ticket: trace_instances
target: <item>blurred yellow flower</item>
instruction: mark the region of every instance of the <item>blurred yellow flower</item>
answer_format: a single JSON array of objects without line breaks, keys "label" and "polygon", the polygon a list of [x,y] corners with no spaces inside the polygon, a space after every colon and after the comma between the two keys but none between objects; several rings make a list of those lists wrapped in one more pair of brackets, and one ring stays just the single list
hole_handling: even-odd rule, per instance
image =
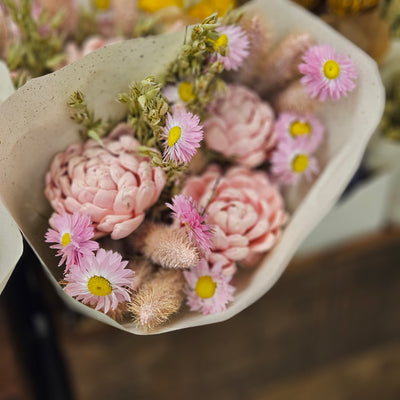
[{"label": "blurred yellow flower", "polygon": [[223,16],[227,12],[229,8],[236,8],[236,0],[201,0],[200,2],[193,6],[188,9],[188,14],[193,17],[202,20],[213,14],[214,12],[218,12],[218,16]]},{"label": "blurred yellow flower", "polygon": [[151,13],[158,11],[165,8],[173,6],[181,8],[183,8],[184,4],[184,0],[139,0],[138,3],[138,7],[142,10]]}]

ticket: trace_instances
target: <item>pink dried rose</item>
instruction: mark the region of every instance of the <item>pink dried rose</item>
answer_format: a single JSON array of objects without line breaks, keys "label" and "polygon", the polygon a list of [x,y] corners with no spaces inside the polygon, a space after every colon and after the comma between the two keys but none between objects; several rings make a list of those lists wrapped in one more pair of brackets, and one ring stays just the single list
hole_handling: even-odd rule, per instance
[{"label": "pink dried rose", "polygon": [[213,264],[221,261],[225,267],[236,261],[243,261],[257,253],[262,253],[271,249],[280,237],[281,230],[287,219],[282,198],[278,190],[268,179],[264,172],[249,170],[243,167],[234,167],[230,169],[222,176],[218,167],[214,165],[209,167],[203,175],[189,178],[182,192],[192,197],[201,207],[207,206],[207,223],[213,225],[213,250],[208,259]]},{"label": "pink dried rose", "polygon": [[85,143],[76,143],[71,145],[64,151],[55,156],[46,177],[45,194],[55,211],[61,214],[65,212],[73,213],[80,212],[89,215],[94,225],[96,238],[111,234],[111,239],[119,239],[127,236],[141,224],[145,216],[145,211],[156,202],[164,186],[166,178],[162,169],[151,166],[147,158],[139,157],[134,151],[140,144],[131,136],[125,135],[115,139],[103,139],[103,147],[95,141],[90,140]]},{"label": "pink dried rose", "polygon": [[243,86],[237,85],[229,85],[227,89],[227,93],[216,100],[211,107],[211,117],[205,121],[204,126],[205,136],[205,140],[208,147],[230,158],[235,158],[237,162],[248,167],[256,167],[266,160],[268,153],[276,146],[276,138],[273,127],[274,125],[274,114],[272,109],[268,103],[262,101],[256,93]]}]

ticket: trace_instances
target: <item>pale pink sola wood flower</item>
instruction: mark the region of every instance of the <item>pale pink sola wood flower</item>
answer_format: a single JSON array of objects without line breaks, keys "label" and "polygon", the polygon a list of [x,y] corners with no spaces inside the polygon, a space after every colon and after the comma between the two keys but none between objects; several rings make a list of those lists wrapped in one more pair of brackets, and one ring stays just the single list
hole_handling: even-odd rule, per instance
[{"label": "pale pink sola wood flower", "polygon": [[284,112],[279,115],[275,125],[275,131],[278,141],[296,140],[297,138],[302,137],[310,153],[317,151],[316,150],[322,142],[324,135],[324,127],[320,121],[315,115],[309,114],[303,114],[291,112]]},{"label": "pale pink sola wood flower", "polygon": [[306,87],[311,97],[324,101],[329,98],[337,100],[341,97],[346,95],[356,87],[354,82],[357,77],[357,72],[353,63],[350,58],[343,54],[337,53],[334,48],[326,44],[312,46],[306,53],[303,58],[303,62],[299,66],[299,71],[305,76],[300,79]]},{"label": "pale pink sola wood flower", "polygon": [[[211,165],[202,176],[189,177],[183,190],[183,194],[190,195],[202,207],[207,206],[207,223],[213,225],[213,249],[208,259],[213,264],[221,261],[225,267],[232,267],[232,262],[244,260],[253,253],[263,253],[271,249],[280,237],[282,227],[286,221],[286,215],[282,198],[278,190],[269,180],[265,172],[249,170],[243,167],[236,167],[229,169],[223,177],[218,167]],[[219,184],[215,184],[219,178]]]},{"label": "pale pink sola wood flower", "polygon": [[256,167],[266,160],[268,153],[276,146],[276,138],[273,127],[274,123],[274,114],[272,109],[268,103],[262,101],[256,93],[243,86],[237,85],[228,85],[227,92],[212,103],[210,110],[211,115],[204,123],[205,140],[208,147],[220,153],[229,158],[234,158],[237,163],[250,167]]},{"label": "pale pink sola wood flower", "polygon": [[229,284],[232,276],[228,276],[223,273],[223,263],[217,263],[211,266],[207,260],[203,258],[199,263],[188,271],[184,271],[184,275],[187,281],[187,285],[184,290],[187,297],[187,303],[192,311],[200,311],[205,315],[217,313],[224,311],[228,303],[234,300],[233,294],[236,288]]},{"label": "pale pink sola wood flower", "polygon": [[187,231],[190,240],[195,243],[204,254],[209,254],[212,246],[212,234],[211,227],[205,223],[205,217],[199,213],[195,203],[191,197],[180,194],[182,195],[177,195],[172,198],[172,204],[166,203],[167,206],[173,211],[173,215]]},{"label": "pale pink sola wood flower", "polygon": [[195,153],[197,148],[200,147],[200,143],[203,138],[203,128],[200,124],[200,120],[198,116],[186,111],[185,107],[181,105],[174,106],[173,114],[167,113],[166,125],[163,129],[162,137],[165,140],[164,145],[164,158],[175,163],[189,163]]},{"label": "pale pink sola wood flower", "polygon": [[139,226],[144,219],[146,210],[150,208],[157,200],[164,186],[166,178],[161,168],[152,167],[147,158],[138,156],[135,150],[140,144],[133,137],[125,135],[115,139],[103,139],[103,146],[96,141],[90,140],[85,143],[72,144],[64,151],[55,156],[46,177],[45,194],[55,211],[59,213],[70,212],[79,212],[89,215],[94,225],[96,238],[111,234],[112,239],[120,239],[127,236]]},{"label": "pale pink sola wood flower", "polygon": [[72,214],[65,213],[60,214],[54,214],[50,220],[50,224],[54,229],[49,228],[45,236],[45,242],[56,244],[49,247],[58,250],[57,256],[62,256],[59,266],[66,262],[66,270],[68,271],[72,265],[80,265],[82,258],[92,253],[99,248],[99,244],[95,241],[90,240],[94,237],[94,231],[90,217],[86,215],[77,212]]},{"label": "pale pink sola wood flower", "polygon": [[96,310],[103,310],[105,314],[110,310],[115,310],[120,302],[129,301],[130,299],[129,287],[132,283],[134,272],[125,268],[129,261],[123,261],[120,254],[99,249],[95,256],[93,253],[82,258],[80,266],[72,267],[70,273],[66,275],[64,279],[67,283],[64,289],[66,293],[84,303],[95,307]]},{"label": "pale pink sola wood flower", "polygon": [[271,174],[277,182],[282,185],[296,184],[303,175],[308,180],[319,171],[318,165],[316,159],[312,156],[305,138],[298,138],[297,140],[281,142],[273,153],[271,159]]},{"label": "pale pink sola wood flower", "polygon": [[216,27],[216,31],[220,33],[220,37],[214,42],[214,47],[217,52],[219,51],[221,47],[225,49],[225,54],[223,55],[219,53],[215,56],[215,61],[221,61],[224,65],[224,67],[227,71],[232,70],[237,70],[241,65],[243,61],[249,54],[249,40],[245,31],[239,26],[231,25]]}]

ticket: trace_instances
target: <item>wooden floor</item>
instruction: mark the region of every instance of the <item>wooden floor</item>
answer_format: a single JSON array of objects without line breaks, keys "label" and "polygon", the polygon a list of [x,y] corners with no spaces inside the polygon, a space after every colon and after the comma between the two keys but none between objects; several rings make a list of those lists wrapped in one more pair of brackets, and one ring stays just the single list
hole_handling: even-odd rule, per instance
[{"label": "wooden floor", "polygon": [[[227,322],[151,337],[134,336],[85,318],[72,319],[60,304],[57,323],[77,400],[187,399],[316,400],[396,400],[400,399],[400,230],[375,235],[311,258],[294,261],[276,286],[257,303]],[[5,324],[4,315],[0,317],[0,342],[2,353],[0,360],[0,400],[31,400],[24,383],[12,350],[12,334]]]}]

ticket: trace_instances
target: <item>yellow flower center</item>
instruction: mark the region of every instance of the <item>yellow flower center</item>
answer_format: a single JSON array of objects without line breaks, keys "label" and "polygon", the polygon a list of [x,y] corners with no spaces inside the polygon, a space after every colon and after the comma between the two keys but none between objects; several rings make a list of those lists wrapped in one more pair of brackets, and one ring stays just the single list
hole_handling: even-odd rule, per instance
[{"label": "yellow flower center", "polygon": [[329,60],[325,62],[323,68],[323,72],[326,78],[331,79],[336,79],[340,74],[340,66],[336,61],[332,60]]},{"label": "yellow flower center", "polygon": [[189,82],[182,82],[179,86],[178,90],[180,98],[185,102],[189,102],[190,100],[194,99],[193,88],[192,84]]},{"label": "yellow flower center", "polygon": [[108,10],[110,6],[110,0],[93,0],[95,7],[100,10]]},{"label": "yellow flower center", "polygon": [[219,48],[222,47],[227,47],[228,43],[228,37],[226,34],[222,34],[216,41],[212,41],[214,42],[214,47],[216,51],[219,51]]},{"label": "yellow flower center", "polygon": [[310,135],[312,130],[310,124],[306,122],[294,121],[290,126],[289,130],[291,135],[294,137],[306,135]]},{"label": "yellow flower center", "polygon": [[181,135],[181,129],[179,126],[175,126],[169,131],[168,140],[168,145],[170,148],[175,145],[178,140],[180,139]]},{"label": "yellow flower center", "polygon": [[67,246],[71,241],[70,233],[68,232],[66,232],[62,237],[62,243],[63,247]]},{"label": "yellow flower center", "polygon": [[195,290],[197,294],[200,298],[207,299],[212,297],[215,293],[216,287],[217,285],[210,276],[202,276],[198,279]]},{"label": "yellow flower center", "polygon": [[184,4],[184,0],[139,0],[138,3],[138,7],[142,10],[151,13],[155,12],[168,7],[175,6],[179,8],[183,8]]},{"label": "yellow flower center", "polygon": [[110,283],[106,278],[99,276],[94,276],[89,279],[89,280],[87,285],[89,290],[93,295],[100,296],[106,296],[112,293],[112,287]]},{"label": "yellow flower center", "polygon": [[305,171],[307,168],[309,161],[309,159],[307,155],[303,154],[299,154],[293,159],[292,163],[292,167],[293,171],[297,173],[301,173]]}]

